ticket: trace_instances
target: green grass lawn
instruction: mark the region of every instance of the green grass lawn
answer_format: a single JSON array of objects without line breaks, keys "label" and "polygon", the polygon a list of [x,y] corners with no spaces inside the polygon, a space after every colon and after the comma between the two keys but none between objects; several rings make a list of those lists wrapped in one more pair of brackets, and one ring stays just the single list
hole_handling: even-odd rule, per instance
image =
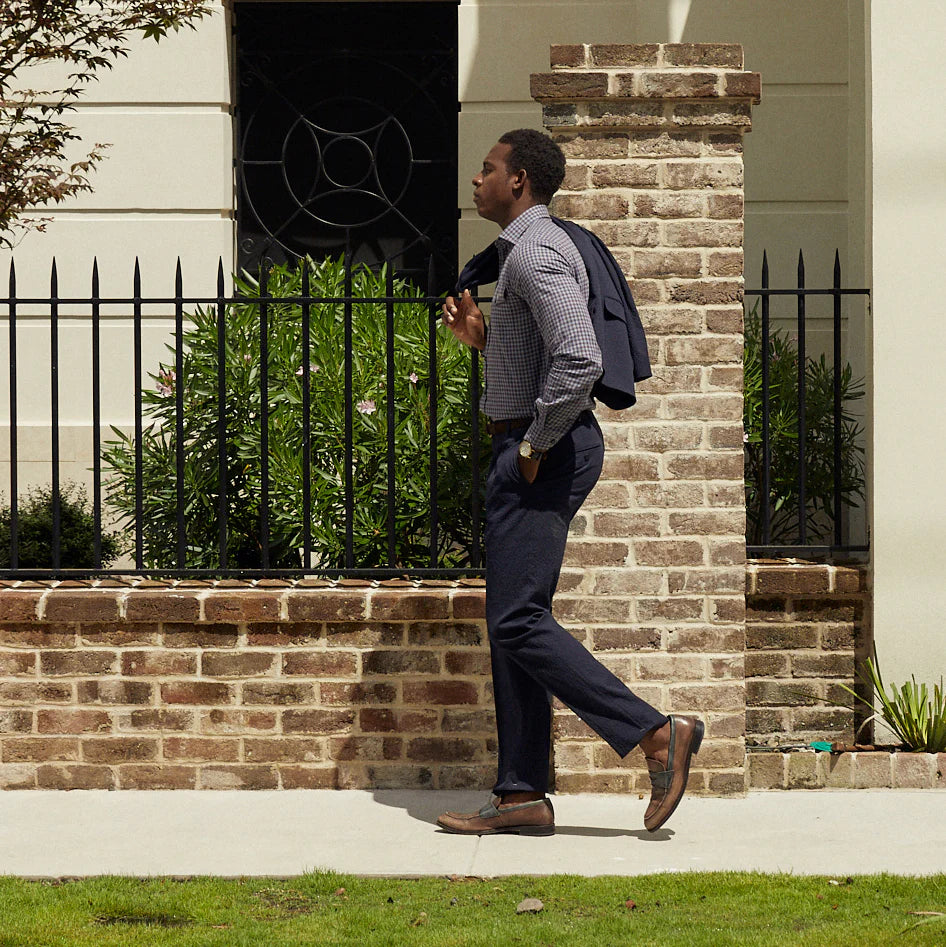
[{"label": "green grass lawn", "polygon": [[[946,911],[946,877],[857,876],[851,879],[744,873],[695,873],[589,878],[571,876],[479,878],[371,879],[319,871],[287,880],[198,878],[187,880],[106,877],[64,882],[0,878],[0,947],[88,945],[174,945],[178,947],[280,947],[284,945],[465,945],[559,947],[634,945],[844,945],[946,945],[946,918],[910,913]],[[516,906],[526,897],[539,898],[545,905],[541,913],[516,915]]]}]

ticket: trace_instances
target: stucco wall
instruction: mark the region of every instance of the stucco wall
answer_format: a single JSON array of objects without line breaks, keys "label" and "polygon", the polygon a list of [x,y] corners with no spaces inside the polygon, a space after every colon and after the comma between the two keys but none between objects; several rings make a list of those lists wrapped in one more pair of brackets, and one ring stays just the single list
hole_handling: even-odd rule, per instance
[{"label": "stucco wall", "polygon": [[946,548],[946,513],[941,494],[946,458],[946,408],[938,390],[946,341],[946,311],[939,282],[946,235],[946,117],[932,77],[942,75],[940,39],[946,30],[946,9],[932,2],[897,3],[888,0],[872,3],[870,41],[872,67],[873,303],[872,450],[874,635],[885,678],[901,682],[913,674],[932,682],[946,672],[946,636],[943,625],[946,612]]}]

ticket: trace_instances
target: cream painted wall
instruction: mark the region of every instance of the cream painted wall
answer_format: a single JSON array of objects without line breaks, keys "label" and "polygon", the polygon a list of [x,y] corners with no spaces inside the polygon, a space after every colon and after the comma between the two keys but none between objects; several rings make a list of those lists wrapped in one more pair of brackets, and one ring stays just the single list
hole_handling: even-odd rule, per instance
[{"label": "cream painted wall", "polygon": [[946,401],[940,391],[946,347],[946,311],[939,279],[946,236],[946,119],[939,87],[942,74],[942,37],[946,35],[946,8],[934,0],[873,0],[870,13],[872,185],[873,218],[871,228],[873,315],[871,324],[873,445],[872,450],[874,633],[881,665],[887,680],[904,681],[912,674],[925,681],[937,680],[946,673],[946,510],[942,493],[946,463]]},{"label": "cream painted wall", "polygon": [[[180,255],[187,295],[214,292],[218,257],[230,273],[234,243],[231,99],[228,16],[222,5],[194,31],[183,30],[160,41],[137,40],[127,56],[90,88],[68,120],[84,139],[74,152],[77,157],[98,141],[111,144],[92,178],[94,190],[41,213],[53,219],[45,233],[28,233],[13,252],[0,253],[0,278],[6,288],[11,256],[16,262],[18,296],[48,296],[51,260],[56,257],[60,296],[89,295],[93,258],[98,258],[102,296],[131,296],[134,261],[140,255],[143,295],[172,296],[176,259]],[[21,304],[18,315],[18,357],[19,487],[50,482],[49,321],[39,309]],[[88,314],[64,305],[60,330],[60,402],[62,477],[91,484],[91,336]],[[128,306],[112,306],[102,310],[103,422],[127,426],[133,422],[132,325]],[[168,309],[152,308],[144,313],[143,350],[144,369],[154,371],[174,328]],[[0,492],[9,495],[9,391],[5,380],[0,389]],[[55,71],[38,68],[20,80],[36,87],[55,87]],[[0,360],[8,365],[8,325],[0,320]]]}]

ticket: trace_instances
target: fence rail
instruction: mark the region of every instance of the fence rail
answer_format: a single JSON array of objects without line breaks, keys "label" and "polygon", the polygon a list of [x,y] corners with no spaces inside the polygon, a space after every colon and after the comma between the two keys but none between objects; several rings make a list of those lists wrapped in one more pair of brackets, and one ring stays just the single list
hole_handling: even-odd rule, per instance
[{"label": "fence rail", "polygon": [[[395,294],[395,271],[386,269],[386,295],[353,295],[353,274],[358,267],[345,258],[343,292],[334,296],[310,292],[310,264],[301,265],[302,293],[280,295],[269,292],[267,268],[258,273],[258,296],[227,292],[222,260],[218,263],[216,295],[184,295],[180,259],[176,266],[173,296],[142,296],[140,267],[136,259],[131,296],[101,296],[97,261],[93,264],[91,297],[59,296],[57,264],[52,261],[49,297],[18,296],[15,265],[11,262],[8,297],[0,299],[8,314],[10,427],[10,468],[9,562],[0,575],[8,577],[63,577],[91,573],[198,576],[297,576],[305,574],[378,577],[412,575],[433,577],[482,576],[480,523],[480,438],[478,353],[473,350],[469,370],[469,412],[471,480],[469,563],[459,567],[445,567],[439,560],[440,522],[438,504],[438,423],[430,423],[427,456],[429,514],[429,561],[405,565],[396,561],[396,502],[395,463],[406,460],[395,456],[395,411],[394,372],[397,312],[404,306],[419,305],[427,309],[429,418],[438,419],[438,335],[440,296],[432,294]],[[337,567],[311,566],[315,549],[312,536],[312,387],[309,371],[301,371],[301,538],[299,567],[275,565],[271,556],[270,345],[270,315],[276,306],[296,306],[301,324],[301,365],[311,364],[312,314],[321,305],[342,308],[344,327],[344,485],[344,562]],[[356,560],[353,542],[355,529],[353,371],[353,323],[359,306],[382,305],[386,314],[384,331],[387,491],[387,563],[364,569]],[[133,565],[105,568],[102,555],[101,316],[104,307],[130,307],[133,322],[134,468]],[[18,309],[27,305],[40,305],[48,312],[49,334],[51,529],[50,567],[24,567],[20,560],[20,520],[18,498]],[[60,493],[60,371],[62,364],[59,335],[62,307],[80,305],[91,318],[93,546],[91,563],[78,568],[65,568],[61,560],[62,504]],[[228,439],[227,418],[227,313],[233,305],[256,307],[259,321],[259,356],[260,438],[258,565],[251,568],[233,565],[229,556]],[[144,430],[142,331],[143,310],[155,306],[174,307],[174,476],[176,499],[175,561],[172,567],[149,568],[144,546],[145,493],[142,449]],[[217,478],[217,562],[209,568],[189,567],[184,482],[188,445],[185,427],[185,309],[209,306],[216,314],[217,354],[216,404]]]},{"label": "fence rail", "polygon": [[[839,557],[869,551],[866,535],[863,542],[844,542],[843,444],[845,432],[845,420],[843,400],[842,329],[842,298],[864,296],[869,306],[870,290],[866,288],[844,288],[842,284],[839,252],[835,252],[832,286],[827,288],[807,288],[804,256],[800,249],[797,266],[797,285],[793,288],[774,288],[769,285],[769,265],[767,253],[763,253],[760,289],[745,289],[746,297],[758,297],[761,308],[761,341],[759,355],[761,363],[761,486],[758,493],[767,500],[758,503],[761,534],[761,542],[747,544],[747,556],[754,557]],[[781,296],[796,298],[797,379],[796,383],[797,445],[796,484],[797,542],[773,542],[773,510],[772,405],[772,351],[771,298]],[[807,349],[807,300],[812,297],[828,297],[832,298],[831,429],[831,542],[811,542],[808,537],[810,506],[807,478],[809,471],[809,437],[807,404],[809,359]]]},{"label": "fence rail", "polygon": [[[91,296],[60,296],[56,262],[52,261],[49,296],[18,296],[15,265],[10,264],[8,296],[0,299],[8,314],[9,380],[9,555],[0,576],[23,578],[62,577],[93,574],[200,577],[241,577],[321,575],[382,578],[395,576],[440,577],[482,576],[481,502],[483,446],[479,410],[479,354],[472,349],[466,391],[468,484],[468,534],[459,564],[444,565],[439,483],[442,463],[438,427],[438,335],[440,296],[433,292],[432,264],[424,292],[399,286],[393,269],[384,270],[383,293],[354,293],[355,266],[346,254],[341,293],[318,293],[312,288],[313,269],[302,266],[300,292],[272,293],[267,268],[260,269],[256,294],[227,290],[222,260],[218,263],[215,295],[184,295],[180,260],[175,271],[173,296],[143,296],[140,268],[136,260],[130,296],[102,296],[97,261],[92,265]],[[806,287],[804,258],[799,253],[797,286],[790,288],[770,287],[768,256],[763,256],[761,288],[745,290],[747,297],[758,297],[761,310],[760,375],[760,429],[757,446],[761,466],[756,498],[773,496],[773,411],[785,406],[773,403],[771,299],[782,296],[796,298],[797,378],[794,394],[797,453],[793,499],[796,518],[796,542],[773,536],[774,502],[758,502],[758,535],[748,543],[749,556],[841,557],[868,550],[867,542],[845,542],[843,513],[847,499],[843,482],[845,427],[841,334],[843,297],[870,296],[869,290],[842,287],[839,257],[835,256],[833,286],[821,289]],[[343,326],[341,509],[337,531],[344,534],[344,548],[336,565],[313,560],[319,551],[313,535],[313,454],[319,450],[312,437],[313,393],[309,370],[300,374],[300,502],[299,565],[289,565],[272,549],[273,519],[271,419],[273,415],[270,348],[273,320],[288,305],[298,315],[301,366],[310,366],[314,316],[324,306],[340,312]],[[18,490],[18,360],[19,325],[24,306],[42,307],[41,320],[49,325],[49,384],[51,533],[48,566],[23,565]],[[63,515],[60,485],[60,370],[64,362],[59,332],[63,307],[78,306],[91,331],[92,552],[88,564],[64,566],[62,545]],[[133,509],[129,515],[127,564],[108,567],[103,560],[103,482],[101,313],[117,307],[132,317],[133,453]],[[216,559],[211,565],[189,565],[187,477],[188,429],[185,420],[185,314],[194,307],[204,307],[215,317],[215,460]],[[384,468],[384,559],[369,566],[359,560],[355,545],[357,449],[353,379],[355,314],[364,306],[383,307]],[[232,530],[228,410],[235,396],[228,388],[228,316],[233,306],[252,307],[258,319],[259,441],[257,561],[235,561],[231,552]],[[174,369],[172,425],[174,502],[172,540],[173,562],[155,565],[146,548],[145,426],[143,312],[157,306],[173,315]],[[808,416],[807,299],[826,296],[833,300],[830,541],[809,535],[811,497]],[[401,306],[426,310],[428,417],[432,419],[426,445],[415,445],[411,457],[399,456],[396,435],[399,419],[395,380]],[[405,563],[398,555],[397,464],[426,465],[426,554]]]}]

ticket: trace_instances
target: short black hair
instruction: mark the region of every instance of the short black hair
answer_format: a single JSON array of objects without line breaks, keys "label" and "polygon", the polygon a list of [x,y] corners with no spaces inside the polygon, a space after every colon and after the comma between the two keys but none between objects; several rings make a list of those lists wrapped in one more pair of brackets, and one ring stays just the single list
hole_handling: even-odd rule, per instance
[{"label": "short black hair", "polygon": [[507,132],[499,138],[499,143],[510,145],[510,152],[508,162],[510,171],[526,170],[533,197],[547,205],[563,182],[565,174],[565,157],[560,147],[547,135],[534,129],[523,128]]}]

